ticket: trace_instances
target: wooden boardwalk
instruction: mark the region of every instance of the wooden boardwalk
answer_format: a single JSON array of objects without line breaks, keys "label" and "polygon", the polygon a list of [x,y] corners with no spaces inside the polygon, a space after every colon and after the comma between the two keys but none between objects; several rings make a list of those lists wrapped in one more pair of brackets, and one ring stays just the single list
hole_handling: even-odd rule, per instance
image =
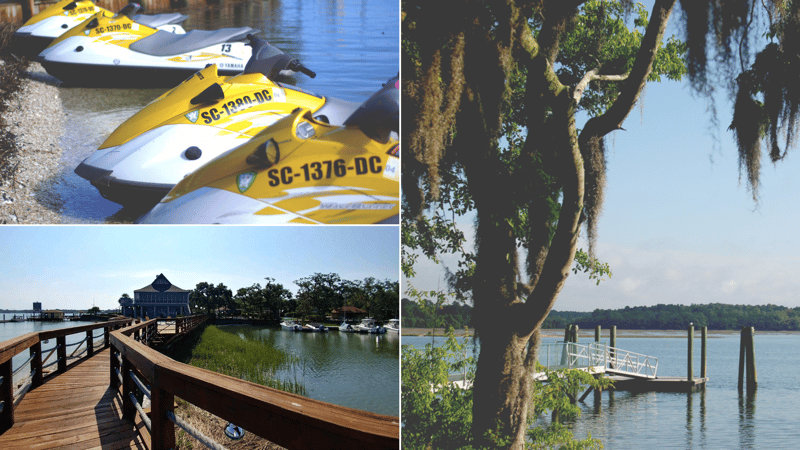
[{"label": "wooden boardwalk", "polygon": [[0,436],[0,449],[95,449],[112,450],[132,448],[145,450],[146,446],[130,422],[122,420],[121,397],[117,390],[109,386],[110,361],[109,349],[104,349],[93,356],[70,366],[66,372],[46,378],[43,384],[27,393],[15,410],[15,424]]}]

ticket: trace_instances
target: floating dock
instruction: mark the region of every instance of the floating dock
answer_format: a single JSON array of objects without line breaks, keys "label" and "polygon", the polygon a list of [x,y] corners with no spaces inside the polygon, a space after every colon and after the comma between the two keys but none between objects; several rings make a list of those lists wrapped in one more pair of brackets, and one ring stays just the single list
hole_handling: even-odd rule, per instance
[{"label": "floating dock", "polygon": [[647,392],[666,392],[689,393],[698,391],[704,389],[709,377],[697,377],[690,380],[686,377],[668,377],[646,378],[635,378],[618,375],[610,375],[607,377],[614,381],[614,386],[607,390],[620,391],[627,391],[636,393]]}]

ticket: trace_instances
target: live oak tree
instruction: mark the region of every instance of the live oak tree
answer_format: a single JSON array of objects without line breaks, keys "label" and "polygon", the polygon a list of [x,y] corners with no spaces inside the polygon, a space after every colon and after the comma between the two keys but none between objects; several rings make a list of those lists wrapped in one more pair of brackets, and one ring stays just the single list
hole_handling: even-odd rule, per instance
[{"label": "live oak tree", "polygon": [[[471,299],[474,305],[472,323],[481,342],[473,394],[473,436],[476,447],[523,448],[530,402],[531,378],[539,343],[539,329],[573,268],[599,277],[609,269],[593,259],[596,225],[602,207],[605,178],[604,137],[621,127],[648,81],[679,78],[688,71],[695,91],[710,97],[718,87],[738,90],[733,128],[740,147],[740,165],[755,199],[757,195],[761,140],[767,140],[773,162],[786,155],[779,146],[781,130],[786,130],[786,148],[793,142],[800,96],[797,78],[799,7],[789,1],[735,1],[691,0],[656,0],[649,17],[641,5],[626,1],[533,0],[403,0],[403,38],[403,218],[404,274],[412,277],[419,253],[435,260],[444,252],[462,256],[449,281],[457,296]],[[465,251],[465,234],[453,224],[456,216],[475,214],[475,251]],[[675,38],[664,39],[665,28],[675,8],[686,30],[685,45]],[[755,27],[768,20],[771,43],[752,61],[750,49],[762,35]],[[587,229],[588,253],[576,250],[581,227]],[[575,120],[578,112],[589,117],[579,130]],[[634,26],[626,28],[624,18],[632,17]]]}]

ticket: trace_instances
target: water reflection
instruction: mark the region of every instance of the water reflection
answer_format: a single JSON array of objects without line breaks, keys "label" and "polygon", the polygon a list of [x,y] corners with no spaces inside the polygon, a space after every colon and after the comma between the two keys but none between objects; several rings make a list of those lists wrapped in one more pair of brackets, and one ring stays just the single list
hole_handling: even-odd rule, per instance
[{"label": "water reflection", "polygon": [[756,391],[752,390],[745,393],[740,392],[738,397],[739,429],[739,441],[741,448],[753,448],[755,443],[756,437],[754,417],[756,410]]}]

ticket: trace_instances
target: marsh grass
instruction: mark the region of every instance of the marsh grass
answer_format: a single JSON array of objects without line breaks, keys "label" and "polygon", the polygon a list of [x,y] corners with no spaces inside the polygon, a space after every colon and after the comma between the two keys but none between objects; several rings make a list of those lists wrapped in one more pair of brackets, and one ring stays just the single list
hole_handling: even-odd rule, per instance
[{"label": "marsh grass", "polygon": [[[302,382],[298,380],[296,368],[303,367],[300,358],[273,347],[257,341],[248,340],[238,335],[227,332],[214,325],[210,325],[203,332],[186,361],[191,365],[284,391],[302,395],[307,394]],[[278,376],[279,372],[290,375]]]}]

